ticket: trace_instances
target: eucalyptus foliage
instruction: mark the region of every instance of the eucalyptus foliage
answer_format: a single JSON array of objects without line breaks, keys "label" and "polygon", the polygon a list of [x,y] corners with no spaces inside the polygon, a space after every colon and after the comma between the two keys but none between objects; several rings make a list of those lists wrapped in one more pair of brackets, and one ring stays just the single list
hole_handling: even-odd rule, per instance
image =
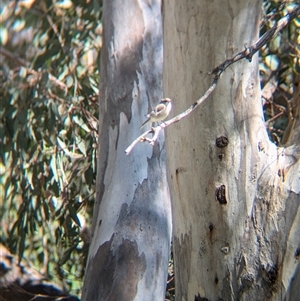
[{"label": "eucalyptus foliage", "polygon": [[[282,139],[284,132],[295,116],[292,116],[295,105],[290,101],[296,88],[297,82],[299,82],[300,66],[300,18],[293,20],[288,26],[266,45],[265,45],[260,53],[260,64],[261,80],[263,89],[262,94],[262,101],[267,127],[271,140],[277,144],[286,143]],[[264,34],[267,30],[273,27],[277,22],[294,9],[296,5],[300,5],[300,1],[274,1],[264,0],[262,8],[262,17],[260,35]]]},{"label": "eucalyptus foliage", "polygon": [[102,41],[101,8],[98,1],[45,1],[9,1],[2,3],[1,12],[1,78],[2,85],[0,111],[1,163],[1,241],[14,253],[29,260],[47,276],[62,283],[74,293],[78,293],[81,285],[88,239],[84,243],[79,234],[90,221],[95,185],[97,139],[99,56]]}]

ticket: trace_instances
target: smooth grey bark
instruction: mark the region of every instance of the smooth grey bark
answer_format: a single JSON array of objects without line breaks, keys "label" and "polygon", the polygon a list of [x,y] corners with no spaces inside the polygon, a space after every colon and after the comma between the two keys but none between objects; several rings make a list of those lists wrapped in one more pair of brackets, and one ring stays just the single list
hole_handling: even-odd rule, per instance
[{"label": "smooth grey bark", "polygon": [[101,57],[101,80],[99,110],[99,145],[96,204],[94,209],[93,226],[93,235],[89,253],[82,295],[82,300],[164,300],[171,238],[171,208],[165,166],[166,160],[163,133],[154,149],[149,144],[138,144],[129,156],[125,155],[124,150],[133,140],[141,134],[139,128],[150,108],[157,104],[162,96],[162,34],[161,5],[160,1],[134,1],[108,0],[103,2],[103,45]]},{"label": "smooth grey bark", "polygon": [[[173,226],[173,244],[175,264],[176,300],[300,300],[300,265],[299,261],[300,245],[300,194],[299,141],[287,148],[277,147],[269,141],[265,128],[262,110],[258,69],[258,56],[254,55],[252,62],[240,61],[226,70],[211,98],[186,118],[166,129],[167,168],[172,202]],[[164,94],[174,100],[174,116],[185,110],[205,92],[214,79],[207,73],[226,59],[250,45],[258,38],[261,1],[190,1],[165,0],[164,5],[164,70],[163,74]],[[218,142],[226,137],[230,143],[224,147]]]}]

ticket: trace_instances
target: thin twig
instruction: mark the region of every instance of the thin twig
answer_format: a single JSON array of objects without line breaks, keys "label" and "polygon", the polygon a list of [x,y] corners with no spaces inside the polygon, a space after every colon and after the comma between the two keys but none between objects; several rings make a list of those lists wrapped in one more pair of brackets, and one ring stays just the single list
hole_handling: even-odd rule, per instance
[{"label": "thin twig", "polygon": [[[42,72],[39,72],[34,70],[29,67],[30,65],[31,64],[27,61],[12,53],[8,50],[1,46],[0,47],[0,54],[1,54],[14,63],[16,63],[20,66],[24,67],[29,73],[33,74],[36,78],[36,80],[40,79],[40,77],[42,74]],[[64,83],[54,76],[48,72],[48,78],[51,83],[55,86],[67,93],[68,89],[68,88],[65,83]]]},{"label": "thin twig", "polygon": [[30,65],[30,63],[16,55],[12,53],[8,50],[1,46],[0,47],[0,54],[1,54],[11,61],[17,64],[18,65],[25,67],[29,67]]},{"label": "thin twig", "polygon": [[50,15],[47,14],[46,17],[55,34],[56,34],[61,45],[61,47],[63,50],[65,45],[63,40],[58,30],[57,26],[53,21]]},{"label": "thin twig", "polygon": [[210,96],[217,86],[218,81],[220,77],[220,75],[216,75],[212,84],[204,94],[204,95],[191,105],[187,110],[171,119],[168,121],[164,122],[161,126],[163,128],[164,128],[170,125],[179,121],[191,113],[194,109],[200,105]]},{"label": "thin twig", "polygon": [[[146,136],[147,135],[150,133],[154,133],[153,129],[154,129],[153,127],[152,129],[147,131],[134,140],[131,144],[125,151],[126,155],[130,155],[129,154],[134,147],[138,142],[142,142],[147,141],[151,144],[152,144]],[[159,125],[158,127],[160,127]]]},{"label": "thin twig", "polygon": [[57,87],[64,91],[65,93],[66,94],[67,94],[68,88],[65,83],[64,83],[51,74],[49,73],[48,72],[48,77],[51,82]]}]

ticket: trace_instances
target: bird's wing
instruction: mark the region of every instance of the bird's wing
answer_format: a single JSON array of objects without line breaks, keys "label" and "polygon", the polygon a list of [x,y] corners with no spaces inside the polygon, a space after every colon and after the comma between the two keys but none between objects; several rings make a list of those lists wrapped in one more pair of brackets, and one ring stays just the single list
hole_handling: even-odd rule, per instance
[{"label": "bird's wing", "polygon": [[155,112],[157,113],[161,111],[165,108],[165,105],[164,104],[160,104],[155,107]]}]

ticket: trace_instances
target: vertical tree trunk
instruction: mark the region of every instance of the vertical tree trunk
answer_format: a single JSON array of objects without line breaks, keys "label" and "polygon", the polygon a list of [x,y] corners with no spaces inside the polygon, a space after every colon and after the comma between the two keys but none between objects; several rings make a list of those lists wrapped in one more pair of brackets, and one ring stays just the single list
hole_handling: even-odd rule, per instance
[{"label": "vertical tree trunk", "polygon": [[[260,85],[258,71],[258,58],[256,54],[252,62],[242,61],[227,69],[212,97],[187,118],[167,128],[167,142],[168,174],[172,201],[173,223],[173,243],[175,260],[176,300],[300,300],[300,267],[299,263],[300,241],[299,157],[292,147],[286,149],[278,148],[270,142],[265,129],[260,96]],[[212,77],[206,74],[227,58],[253,43],[258,37],[261,1],[181,1],[165,0],[164,8],[164,94],[174,99],[174,115],[185,110],[204,93],[212,82]]]},{"label": "vertical tree trunk", "polygon": [[99,149],[96,202],[93,221],[93,235],[88,260],[82,296],[82,300],[164,300],[171,235],[171,209],[168,186],[166,180],[164,138],[162,134],[158,145],[153,148],[146,144],[138,144],[129,156],[125,155],[124,150],[133,140],[141,134],[139,128],[150,108],[157,104],[162,96],[162,39],[161,4],[159,0],[151,1],[136,1],[106,0],[103,4],[103,21],[104,35],[101,64],[101,80],[99,140]]}]

